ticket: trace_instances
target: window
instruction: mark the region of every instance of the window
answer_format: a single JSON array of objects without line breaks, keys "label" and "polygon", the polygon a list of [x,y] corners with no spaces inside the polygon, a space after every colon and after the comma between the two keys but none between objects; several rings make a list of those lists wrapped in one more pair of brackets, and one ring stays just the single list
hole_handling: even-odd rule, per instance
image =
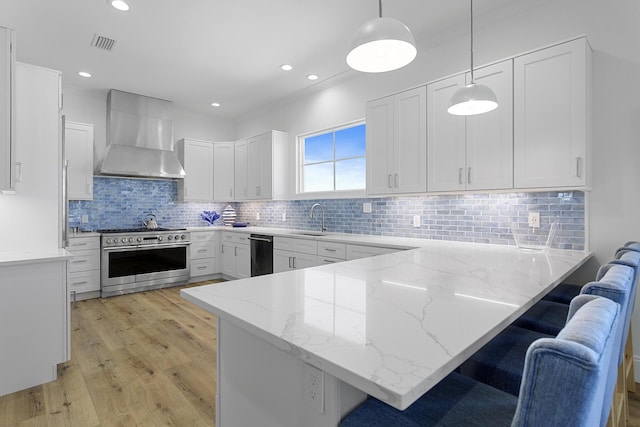
[{"label": "window", "polygon": [[354,190],[364,190],[366,183],[366,168],[365,149],[366,145],[365,124],[361,122],[357,124],[351,124],[299,137],[300,151],[300,193]]}]

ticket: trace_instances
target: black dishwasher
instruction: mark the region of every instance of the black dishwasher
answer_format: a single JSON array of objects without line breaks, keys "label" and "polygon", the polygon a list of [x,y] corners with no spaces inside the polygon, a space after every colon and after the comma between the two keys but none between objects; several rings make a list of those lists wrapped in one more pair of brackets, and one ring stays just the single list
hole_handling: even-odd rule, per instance
[{"label": "black dishwasher", "polygon": [[251,277],[274,273],[273,272],[273,236],[256,234],[251,234],[249,238],[250,242],[251,256]]}]

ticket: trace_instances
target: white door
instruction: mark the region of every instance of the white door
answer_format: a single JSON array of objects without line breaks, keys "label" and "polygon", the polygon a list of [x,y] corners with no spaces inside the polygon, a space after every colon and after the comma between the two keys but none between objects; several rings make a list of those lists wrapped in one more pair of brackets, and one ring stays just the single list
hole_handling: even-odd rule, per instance
[{"label": "white door", "polygon": [[393,182],[394,192],[406,193],[415,192],[425,192],[427,188],[427,151],[426,122],[427,118],[426,105],[426,86],[417,88],[394,95],[394,161]]},{"label": "white door", "polygon": [[250,245],[237,245],[235,255],[236,261],[236,277],[241,278],[246,278],[251,277],[251,264]]},{"label": "white door", "polygon": [[273,272],[276,273],[283,272],[291,270],[292,260],[291,258],[292,256],[291,252],[288,251],[278,250],[277,249],[273,251]]},{"label": "white door", "polygon": [[65,124],[65,157],[68,167],[67,171],[68,175],[68,182],[67,193],[70,200],[93,200],[93,146],[94,142],[93,129],[93,125],[66,121]]},{"label": "white door", "polygon": [[247,149],[248,147],[247,140],[243,140],[235,143],[235,152],[234,150],[235,160],[234,162],[235,166],[234,176],[235,198],[237,200],[247,200],[249,196],[248,189],[248,169],[247,156],[248,154]]},{"label": "white door", "polygon": [[215,201],[230,201],[234,200],[234,175],[235,171],[234,158],[234,143],[214,143],[214,149],[213,184]]},{"label": "white door", "polygon": [[185,140],[184,145],[185,173],[186,171],[185,184],[185,200],[206,202],[213,201],[213,186],[214,182],[213,175],[214,166],[213,149],[213,144],[205,142],[189,140]]},{"label": "white door", "polygon": [[393,122],[394,118],[393,109],[393,97],[387,97],[367,103],[366,120],[366,158],[367,194],[385,194],[393,192],[392,177],[394,147],[394,137]]},{"label": "white door", "polygon": [[586,120],[587,48],[586,42],[584,38],[514,58],[514,184],[516,188],[563,186],[580,186],[586,184],[585,174],[586,154]]},{"label": "white door", "polygon": [[[503,62],[479,69],[474,71],[474,77],[476,82],[487,86],[494,91],[498,100],[498,108],[490,112],[474,116],[466,116],[466,189],[470,190],[489,189],[500,189],[513,188],[513,60]],[[467,74],[467,83],[470,83],[470,74]]]},{"label": "white door", "polygon": [[465,141],[465,117],[448,114],[447,109],[451,98],[456,91],[465,85],[465,76],[462,74],[427,85],[427,144],[428,176],[427,185],[428,191],[465,190],[465,168],[466,164]]}]

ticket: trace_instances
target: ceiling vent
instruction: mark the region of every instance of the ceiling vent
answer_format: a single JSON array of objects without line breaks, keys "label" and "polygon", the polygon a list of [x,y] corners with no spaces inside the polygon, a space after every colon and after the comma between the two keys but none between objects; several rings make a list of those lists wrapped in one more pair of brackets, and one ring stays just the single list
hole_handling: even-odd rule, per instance
[{"label": "ceiling vent", "polygon": [[98,35],[99,34],[94,34],[91,44],[91,46],[101,49],[105,50],[110,51],[112,50],[116,42],[114,39],[111,39],[107,37]]}]

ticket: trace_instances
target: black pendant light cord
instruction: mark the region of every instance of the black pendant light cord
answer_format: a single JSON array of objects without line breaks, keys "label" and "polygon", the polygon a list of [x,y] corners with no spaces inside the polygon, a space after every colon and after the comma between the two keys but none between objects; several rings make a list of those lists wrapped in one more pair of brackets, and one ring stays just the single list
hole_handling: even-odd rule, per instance
[{"label": "black pendant light cord", "polygon": [[474,82],[474,68],[473,59],[474,55],[473,50],[473,0],[470,0],[470,8],[471,20],[470,18],[471,26],[470,44],[471,50],[470,48],[471,54],[471,84],[475,83]]}]

